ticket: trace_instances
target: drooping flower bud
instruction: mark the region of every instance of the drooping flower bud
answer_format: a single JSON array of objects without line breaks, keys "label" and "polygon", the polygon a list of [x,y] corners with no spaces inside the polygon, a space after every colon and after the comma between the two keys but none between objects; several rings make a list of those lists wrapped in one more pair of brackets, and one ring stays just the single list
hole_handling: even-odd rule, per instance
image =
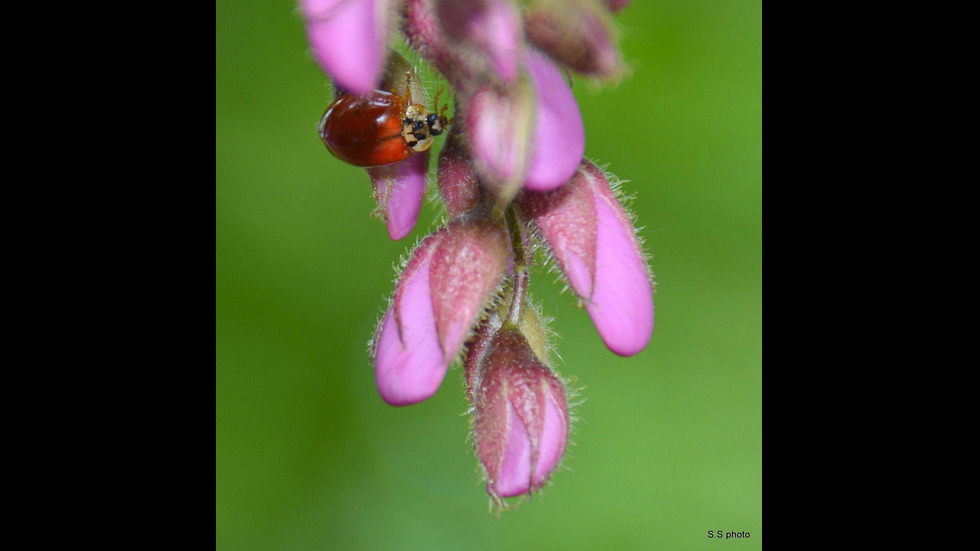
[{"label": "drooping flower bud", "polygon": [[496,332],[483,348],[472,348],[479,352],[479,377],[474,396],[474,442],[477,454],[486,474],[488,493],[497,498],[512,497],[536,491],[545,484],[563,457],[567,445],[569,424],[568,405],[564,387],[559,378],[543,364],[520,332],[506,327]]},{"label": "drooping flower bud", "polygon": [[469,97],[465,107],[465,121],[474,167],[483,182],[502,204],[506,205],[516,194],[524,180],[534,128],[534,94],[527,82],[523,80],[507,90],[501,90],[489,85],[481,87]]},{"label": "drooping flower bud", "polygon": [[610,11],[614,13],[619,12],[630,4],[632,0],[604,0],[605,3]]},{"label": "drooping flower bud", "polygon": [[375,88],[381,76],[387,51],[386,46],[392,30],[393,19],[392,2],[388,0],[300,0],[305,19],[306,29],[313,56],[322,69],[331,76],[339,87],[353,93],[366,94]]},{"label": "drooping flower bud", "polygon": [[452,131],[447,138],[438,160],[437,179],[440,194],[450,216],[455,217],[471,211],[481,203],[483,192],[467,151],[458,132]]},{"label": "drooping flower bud", "polygon": [[425,400],[434,394],[440,385],[449,366],[459,354],[471,328],[476,324],[503,278],[506,269],[507,243],[504,230],[499,226],[483,221],[452,223],[426,238],[415,250],[400,277],[390,306],[379,324],[372,342],[372,359],[375,365],[377,387],[382,398],[391,405],[408,405]]},{"label": "drooping flower bud", "polygon": [[[523,36],[519,14],[513,0],[435,0],[435,13],[441,25],[443,35],[455,43],[455,49],[476,54],[479,60],[504,82],[513,83],[519,75],[520,57],[523,46]],[[472,72],[482,72],[479,67],[471,67]]]},{"label": "drooping flower bud", "polygon": [[613,79],[621,76],[624,70],[621,65],[615,33],[607,7],[598,0],[537,0],[529,9],[527,17],[527,32],[529,40],[556,60],[572,70],[587,75],[605,79]]},{"label": "drooping flower bud", "polygon": [[580,110],[569,86],[561,72],[547,57],[529,47],[525,54],[525,62],[535,95],[535,105],[533,143],[523,185],[527,189],[538,191],[552,190],[566,183],[576,171],[585,151],[585,132]]},{"label": "drooping flower bud", "polygon": [[468,50],[459,47],[454,40],[448,38],[436,10],[436,0],[407,0],[404,4],[402,30],[409,44],[444,76],[457,91],[467,89],[485,66],[478,63],[474,64],[469,61]]},{"label": "drooping flower bud", "polygon": [[542,193],[526,192],[518,202],[524,217],[534,222],[557,264],[566,277],[572,289],[582,300],[601,337],[609,349],[621,356],[631,356],[645,348],[652,334],[654,322],[653,289],[650,273],[631,221],[613,191],[605,174],[591,162],[583,161],[581,166],[568,184],[554,191]]}]

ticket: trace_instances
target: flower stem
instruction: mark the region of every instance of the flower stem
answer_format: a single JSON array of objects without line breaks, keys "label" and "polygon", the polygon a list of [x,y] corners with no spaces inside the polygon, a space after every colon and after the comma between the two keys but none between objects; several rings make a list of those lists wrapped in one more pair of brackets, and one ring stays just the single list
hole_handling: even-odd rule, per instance
[{"label": "flower stem", "polygon": [[514,263],[513,292],[507,320],[504,325],[518,326],[522,315],[522,311],[529,279],[526,263],[522,232],[515,213],[513,207],[508,207],[506,215],[506,219],[508,224],[514,256]]}]

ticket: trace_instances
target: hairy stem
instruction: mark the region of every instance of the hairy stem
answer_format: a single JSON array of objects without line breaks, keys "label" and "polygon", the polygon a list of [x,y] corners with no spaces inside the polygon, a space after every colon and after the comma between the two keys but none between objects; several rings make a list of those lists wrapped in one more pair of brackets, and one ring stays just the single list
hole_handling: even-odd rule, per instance
[{"label": "hairy stem", "polygon": [[512,206],[507,209],[506,218],[510,232],[512,247],[514,254],[514,275],[513,292],[507,320],[505,324],[515,326],[519,325],[529,279],[525,257],[525,251],[522,232],[515,213]]}]

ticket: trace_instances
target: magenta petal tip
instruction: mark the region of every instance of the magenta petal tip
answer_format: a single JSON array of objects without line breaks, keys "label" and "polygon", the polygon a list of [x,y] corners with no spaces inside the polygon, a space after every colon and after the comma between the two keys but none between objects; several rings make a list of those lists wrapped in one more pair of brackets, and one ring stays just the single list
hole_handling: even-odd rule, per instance
[{"label": "magenta petal tip", "polygon": [[387,50],[389,11],[388,1],[382,0],[301,0],[301,6],[304,14],[308,40],[315,60],[340,88],[354,93],[365,94],[374,89],[382,74]]},{"label": "magenta petal tip", "polygon": [[586,309],[604,342],[610,350],[621,356],[632,356],[643,350],[651,339],[654,323],[654,310],[652,285],[648,271],[633,232],[633,228],[617,202],[610,203],[611,197],[598,197],[596,213],[598,217],[595,285],[591,300],[586,301]]},{"label": "magenta petal tip", "polygon": [[524,187],[536,191],[552,190],[564,184],[573,176],[585,152],[585,133],[581,113],[573,94],[560,70],[544,55],[532,49],[528,49],[525,59],[536,97],[536,113],[532,149],[525,178]]},{"label": "magenta petal tip", "polygon": [[390,405],[399,406],[414,404],[425,400],[435,394],[445,377],[449,362],[444,355],[436,332],[429,278],[429,269],[432,249],[438,240],[438,235],[429,238],[419,246],[401,276],[392,305],[385,314],[378,327],[372,349],[377,388],[382,399]]},{"label": "magenta petal tip", "polygon": [[513,2],[505,0],[490,0],[485,3],[484,9],[479,20],[475,22],[473,35],[475,42],[481,46],[490,60],[492,69],[505,82],[511,83],[515,81],[518,75],[520,50],[522,42],[522,30],[519,17]]},{"label": "magenta petal tip", "polygon": [[396,173],[394,185],[391,191],[386,208],[386,220],[390,238],[397,241],[407,236],[415,227],[424,197],[428,169],[429,151],[414,155],[407,160],[395,166]]},{"label": "magenta petal tip", "polygon": [[394,319],[393,313],[390,309],[383,318],[379,328],[379,334],[375,347],[375,378],[379,394],[386,403],[393,406],[403,406],[422,402],[435,394],[445,377],[448,367],[436,340],[430,335],[420,334],[416,331],[403,329],[403,338],[399,338],[399,332]]}]

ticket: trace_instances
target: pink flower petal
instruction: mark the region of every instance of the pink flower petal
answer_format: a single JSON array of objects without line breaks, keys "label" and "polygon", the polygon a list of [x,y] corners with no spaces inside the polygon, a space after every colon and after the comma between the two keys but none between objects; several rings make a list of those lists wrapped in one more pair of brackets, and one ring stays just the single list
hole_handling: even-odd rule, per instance
[{"label": "pink flower petal", "polygon": [[339,87],[353,93],[366,94],[375,88],[382,73],[390,30],[390,8],[388,0],[301,0],[302,9],[305,15],[306,31],[314,58],[320,66],[335,82]]},{"label": "pink flower petal", "polygon": [[418,247],[400,279],[392,305],[383,317],[376,334],[372,349],[378,391],[384,401],[393,406],[409,405],[420,402],[430,397],[437,391],[445,376],[451,359],[444,356],[436,331],[429,281],[429,269],[431,253],[439,238],[439,234],[429,238]]},{"label": "pink flower petal", "polygon": [[458,44],[457,48],[479,54],[487,63],[490,69],[505,82],[511,83],[516,80],[519,74],[521,48],[523,43],[523,31],[519,14],[513,0],[437,0],[436,10],[441,24],[443,34]]},{"label": "pink flower petal", "polygon": [[524,177],[532,135],[533,109],[533,96],[524,86],[517,86],[508,91],[500,91],[488,86],[479,89],[470,96],[466,106],[465,120],[474,167],[485,185],[492,188],[497,196],[511,197],[517,192]]},{"label": "pink flower petal", "polygon": [[485,9],[479,18],[475,22],[473,37],[474,42],[480,46],[488,56],[491,62],[491,67],[504,82],[514,82],[518,76],[519,62],[523,35],[519,17],[515,6],[512,2],[504,0],[487,0]]},{"label": "pink flower petal", "polygon": [[651,339],[654,323],[654,312],[652,283],[631,223],[611,192],[597,196],[597,251],[595,263],[596,281],[591,299],[586,302],[586,308],[604,342],[610,350],[621,356],[632,356],[643,350]]},{"label": "pink flower petal", "polygon": [[[390,309],[382,320],[375,361],[376,367],[376,384],[380,395],[385,402],[394,406],[411,405],[425,400],[434,395],[440,386],[447,372],[449,363],[444,357],[434,333],[427,333],[419,329],[426,319],[420,316],[417,320],[418,324],[403,330],[404,339],[399,338],[398,329]],[[407,299],[413,302],[422,302],[417,294],[409,293]]]},{"label": "pink flower petal", "polygon": [[524,424],[514,411],[513,406],[509,406],[507,410],[507,425],[509,429],[506,438],[506,450],[501,465],[499,474],[492,484],[488,483],[488,492],[504,497],[512,497],[527,493],[531,485],[531,462],[532,448],[531,439]]},{"label": "pink flower petal", "polygon": [[539,487],[550,475],[559,464],[563,456],[567,445],[568,428],[568,420],[566,398],[561,386],[554,381],[546,379],[541,384],[540,394],[544,403],[543,410],[544,414],[543,425],[539,439],[539,455],[536,462],[534,474],[534,484]]},{"label": "pink flower petal", "polygon": [[525,63],[532,81],[536,99],[536,109],[532,149],[525,177],[524,188],[538,191],[552,190],[566,183],[574,174],[582,158],[585,148],[584,126],[577,103],[561,71],[544,55],[529,47],[525,54]]},{"label": "pink flower petal", "polygon": [[413,155],[401,163],[380,167],[367,168],[367,171],[375,188],[375,198],[388,228],[390,238],[397,241],[409,235],[414,228],[423,202],[428,170],[429,150]]}]

